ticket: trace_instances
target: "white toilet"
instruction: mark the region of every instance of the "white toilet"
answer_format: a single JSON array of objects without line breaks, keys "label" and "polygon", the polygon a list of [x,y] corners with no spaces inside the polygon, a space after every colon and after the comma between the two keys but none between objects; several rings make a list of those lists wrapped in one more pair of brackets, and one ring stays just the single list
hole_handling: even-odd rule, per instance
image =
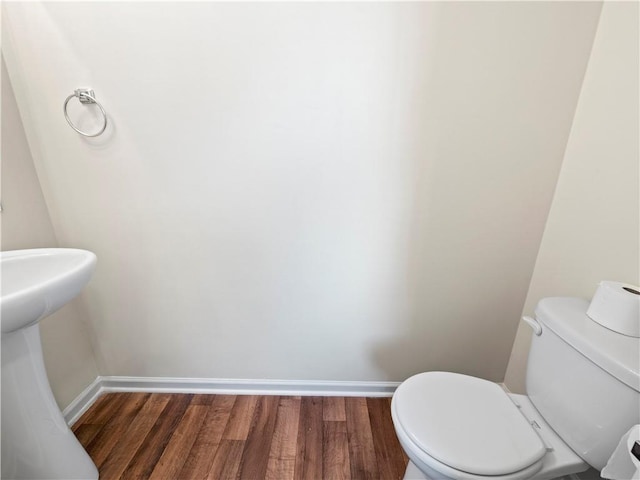
[{"label": "white toilet", "polygon": [[429,372],[416,375],[403,382],[395,392],[392,403],[392,417],[399,440],[410,460],[404,478],[433,480],[464,479],[514,480],[519,479],[552,479],[586,470],[590,466],[601,470],[624,434],[635,424],[640,423],[640,339],[616,333],[591,320],[586,314],[589,302],[575,298],[547,298],[540,301],[536,309],[536,319],[527,319],[534,329],[526,376],[527,395],[508,394],[497,384],[478,378],[447,372]]}]

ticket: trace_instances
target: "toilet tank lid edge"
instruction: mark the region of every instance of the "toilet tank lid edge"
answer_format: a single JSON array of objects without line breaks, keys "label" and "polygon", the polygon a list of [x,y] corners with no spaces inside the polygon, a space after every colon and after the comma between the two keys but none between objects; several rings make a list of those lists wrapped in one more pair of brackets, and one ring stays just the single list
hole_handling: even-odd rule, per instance
[{"label": "toilet tank lid edge", "polygon": [[617,333],[610,330],[589,318],[586,314],[590,302],[582,298],[566,297],[549,297],[539,301],[535,311],[536,318],[568,344],[592,362],[619,380],[640,393],[640,339]]}]

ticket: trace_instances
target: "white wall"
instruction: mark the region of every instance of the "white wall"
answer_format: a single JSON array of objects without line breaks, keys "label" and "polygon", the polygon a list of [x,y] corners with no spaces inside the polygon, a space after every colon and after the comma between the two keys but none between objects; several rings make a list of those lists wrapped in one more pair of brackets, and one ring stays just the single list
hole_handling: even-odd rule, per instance
[{"label": "white wall", "polygon": [[[426,369],[449,369],[502,381],[547,215],[600,10],[600,3],[491,2],[449,3],[159,3],[90,2],[84,3],[3,3],[9,43],[7,61],[55,231],[62,244],[90,248],[100,261],[87,295],[98,367],[101,374],[342,380],[397,380]],[[93,140],[82,139],[65,124],[60,107],[65,97],[79,86],[92,86],[110,114],[107,134]],[[72,117],[87,130],[94,127],[89,109],[73,104]]]},{"label": "white wall", "polygon": [[[639,77],[640,63],[639,6],[637,2],[605,2],[603,9],[577,108],[565,156],[523,313],[531,316],[538,300],[546,296],[577,296],[591,299],[600,280],[617,280],[640,285],[640,167]],[[508,387],[515,391],[524,391],[524,377],[531,333],[524,324],[518,331],[505,381]]]},{"label": "white wall", "polygon": [[[11,85],[2,60],[1,64],[2,105],[1,184],[3,211],[0,215],[0,245],[3,251],[29,248],[56,247],[58,243],[55,237],[29,149]],[[52,390],[59,406],[63,409],[97,377],[97,369],[83,315],[82,300],[76,299],[40,323],[44,359]]]}]

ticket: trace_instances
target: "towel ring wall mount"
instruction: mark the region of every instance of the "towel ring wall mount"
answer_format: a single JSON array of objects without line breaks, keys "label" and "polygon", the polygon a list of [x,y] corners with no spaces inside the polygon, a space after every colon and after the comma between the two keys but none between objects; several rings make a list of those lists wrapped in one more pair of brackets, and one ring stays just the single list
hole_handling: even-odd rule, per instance
[{"label": "towel ring wall mount", "polygon": [[[105,130],[107,126],[107,115],[105,110],[101,104],[96,100],[94,91],[89,88],[79,88],[66,98],[63,108],[65,118],[69,125],[78,133],[87,137],[95,137],[101,135]],[[81,104],[94,104],[98,106],[103,116],[103,124],[100,130],[95,133],[87,133],[77,128],[72,122],[68,115],[67,108],[69,101],[74,97],[78,98]]]}]

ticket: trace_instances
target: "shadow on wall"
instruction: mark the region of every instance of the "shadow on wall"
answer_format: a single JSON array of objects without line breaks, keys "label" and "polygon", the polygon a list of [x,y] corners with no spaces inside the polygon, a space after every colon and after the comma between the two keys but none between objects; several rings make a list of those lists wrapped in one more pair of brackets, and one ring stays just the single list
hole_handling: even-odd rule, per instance
[{"label": "shadow on wall", "polygon": [[[380,343],[373,350],[373,359],[390,379],[399,380],[424,370],[448,370],[502,382],[525,299],[567,141],[600,11],[600,5],[549,5],[526,3],[477,4],[471,5],[439,5],[433,8],[439,20],[424,38],[425,57],[433,60],[420,71],[420,91],[413,92],[412,131],[414,162],[414,195],[404,289],[408,321],[403,335]],[[532,30],[530,25],[545,25],[545,31]],[[568,41],[566,31],[574,32]]]}]

